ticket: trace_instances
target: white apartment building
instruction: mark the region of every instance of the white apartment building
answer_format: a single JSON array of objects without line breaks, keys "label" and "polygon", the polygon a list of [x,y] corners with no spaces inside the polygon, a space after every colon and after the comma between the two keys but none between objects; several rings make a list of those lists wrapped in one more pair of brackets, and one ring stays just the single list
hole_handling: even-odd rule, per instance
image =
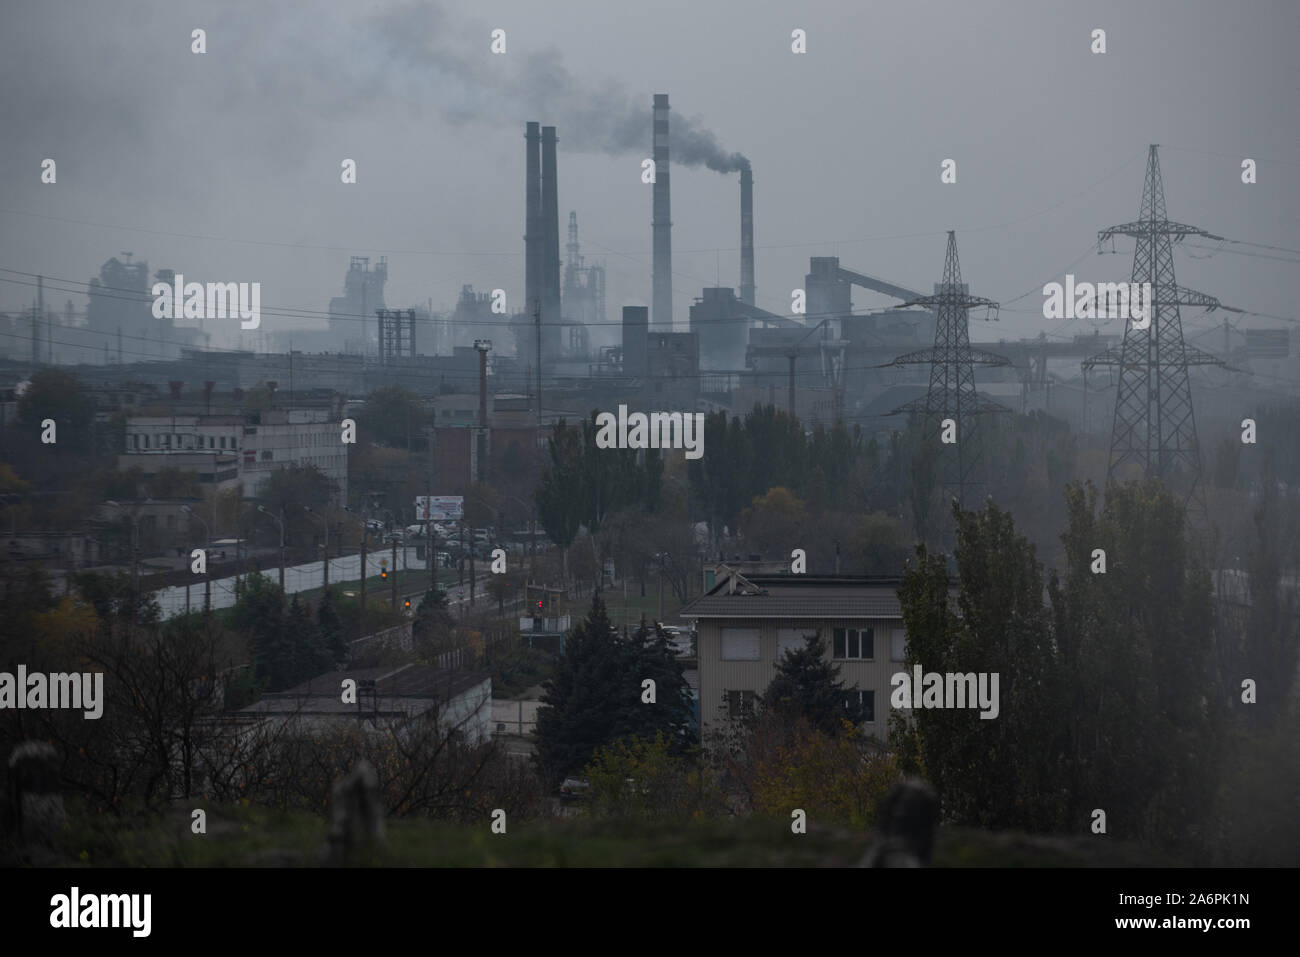
[{"label": "white apartment building", "polygon": [[347,501],[347,447],[342,443],[341,422],[326,409],[275,409],[247,417],[240,415],[206,415],[138,416],[127,419],[124,455],[119,457],[119,467],[141,466],[148,475],[157,470],[142,457],[169,456],[168,463],[180,469],[199,471],[201,482],[227,488],[242,480],[246,496],[256,495],[271,471],[291,465],[315,466],[337,485],[337,502]]},{"label": "white apartment building", "polygon": [[336,484],[336,503],[347,502],[347,446],[342,443],[341,421],[323,409],[264,410],[258,423],[243,425],[241,469],[246,495],[256,495],[261,484],[273,470],[295,464],[301,466],[315,466]]}]

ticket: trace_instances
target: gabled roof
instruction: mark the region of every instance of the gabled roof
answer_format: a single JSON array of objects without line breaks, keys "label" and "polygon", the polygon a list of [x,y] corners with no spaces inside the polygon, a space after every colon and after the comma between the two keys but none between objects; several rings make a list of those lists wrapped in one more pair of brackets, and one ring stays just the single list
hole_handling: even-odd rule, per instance
[{"label": "gabled roof", "polygon": [[[679,613],[686,618],[764,618],[768,619],[799,618],[901,618],[901,607],[896,593],[900,580],[894,577],[781,575],[777,576],[740,576],[734,573],[722,577],[709,592],[686,605]],[[733,575],[736,588],[732,588]]]}]

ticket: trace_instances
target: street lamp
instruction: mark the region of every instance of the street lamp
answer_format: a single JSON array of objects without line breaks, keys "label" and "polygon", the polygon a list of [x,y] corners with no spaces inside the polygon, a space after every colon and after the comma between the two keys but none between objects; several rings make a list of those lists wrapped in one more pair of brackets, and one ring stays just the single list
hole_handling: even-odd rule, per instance
[{"label": "street lamp", "polygon": [[[360,556],[360,574],[361,578],[359,624],[360,637],[365,637],[366,592],[367,566],[367,543],[370,530],[363,515],[359,520],[361,525],[362,533]],[[344,510],[356,517],[352,509],[348,506],[344,506]]]},{"label": "street lamp", "polygon": [[303,509],[308,513],[321,520],[324,530],[324,553],[323,576],[323,586],[326,592],[329,588],[329,565],[328,542],[328,529],[329,531],[328,519],[322,515],[318,515],[309,505],[302,505]]},{"label": "street lamp", "polygon": [[211,542],[210,530],[207,524],[195,511],[189,504],[183,504],[180,509],[203,526],[205,534],[204,557],[204,565],[206,574],[205,589],[205,604],[204,609],[205,615],[210,613],[211,609],[210,599],[211,595],[211,572],[207,556],[208,547]]},{"label": "street lamp", "polygon": [[[132,564],[133,612],[132,621],[134,621],[136,610],[134,606],[139,604],[139,576],[138,571],[139,539],[138,514],[133,510],[130,514],[132,529],[132,538],[131,542]],[[106,504],[113,508],[126,509],[122,504],[114,500],[107,500]]]},{"label": "street lamp", "polygon": [[285,530],[283,518],[283,505],[280,509],[280,516],[278,517],[263,506],[258,504],[257,511],[266,515],[276,522],[279,528],[280,534],[279,559],[279,582],[281,591],[283,596],[285,585]]}]

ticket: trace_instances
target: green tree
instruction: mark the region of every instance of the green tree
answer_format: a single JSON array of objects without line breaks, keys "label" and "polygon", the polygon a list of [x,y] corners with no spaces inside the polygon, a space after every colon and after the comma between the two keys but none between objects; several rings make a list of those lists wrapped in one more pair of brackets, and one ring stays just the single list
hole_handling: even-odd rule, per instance
[{"label": "green tree", "polygon": [[292,649],[286,640],[285,613],[283,593],[271,579],[258,573],[244,577],[237,585],[237,600],[231,615],[231,625],[247,637],[251,654],[254,673],[261,684],[274,692],[290,686],[288,680],[293,668]]},{"label": "green tree", "polygon": [[284,640],[288,648],[288,671],[281,679],[283,683],[277,690],[297,685],[317,675],[330,671],[334,664],[333,654],[322,641],[320,629],[306,606],[295,595],[290,602],[285,621],[285,631]]},{"label": "green tree", "polygon": [[538,519],[551,541],[561,548],[567,548],[573,541],[582,523],[584,506],[582,470],[583,466],[580,437],[576,431],[567,427],[561,419],[555,426],[548,443],[551,464],[545,471],[535,496],[538,512]]},{"label": "green tree", "polygon": [[804,502],[792,494],[789,489],[778,486],[767,490],[764,494],[753,499],[752,505],[741,514],[740,527],[747,546],[760,553],[788,555],[791,542],[798,542],[801,531],[808,521],[808,515]]},{"label": "green tree", "polygon": [[325,590],[317,606],[316,612],[317,626],[322,644],[336,665],[344,663],[347,657],[347,647],[342,620],[332,590]]},{"label": "green tree", "polygon": [[[299,465],[295,463],[270,472],[255,499],[277,518],[283,516],[286,546],[312,542],[320,526],[302,506],[306,505],[322,513],[328,508],[337,484],[314,465]],[[261,523],[278,544],[278,529],[273,521],[267,519]]]},{"label": "green tree", "polygon": [[[1063,712],[1069,717],[1065,751],[1070,771],[1071,820],[1083,820],[1092,807],[1106,808],[1114,834],[1169,846],[1195,846],[1207,837],[1206,811],[1221,753],[1217,730],[1223,725],[1222,696],[1216,693],[1211,671],[1214,619],[1209,579],[1187,536],[1185,508],[1179,499],[1159,482],[1132,482],[1111,487],[1100,515],[1095,512],[1096,495],[1091,486],[1072,485],[1067,492],[1070,521],[1062,538],[1068,562],[1063,582],[1053,578],[1049,586],[1063,670],[1071,678]],[[1105,552],[1106,574],[1095,573],[1098,548]]]},{"label": "green tree", "polygon": [[398,385],[379,388],[370,394],[356,416],[359,434],[389,447],[421,451],[427,448],[426,429],[433,421],[416,394]]},{"label": "green tree", "polygon": [[983,707],[924,708],[914,701],[910,721],[896,710],[891,717],[892,737],[906,771],[924,773],[939,790],[945,813],[958,822],[984,827],[1050,830],[1063,823],[1060,758],[1064,717],[1056,703],[1063,690],[1048,608],[1044,605],[1042,574],[1032,545],[1015,531],[1011,516],[990,503],[979,513],[952,508],[957,528],[956,558],[959,592],[954,609],[945,558],[918,546],[916,567],[908,569],[899,590],[906,638],[905,660],[908,672],[919,664],[925,673],[984,676],[991,698],[993,675],[998,675],[997,716],[989,720]]},{"label": "green tree", "polygon": [[158,468],[155,476],[146,482],[149,496],[155,498],[181,498],[185,497],[196,498],[201,497],[202,491],[197,472],[169,467]]},{"label": "green tree", "polygon": [[85,453],[93,453],[92,432],[94,417],[94,401],[85,393],[76,377],[59,369],[45,369],[35,373],[18,400],[17,417],[21,429],[34,437],[39,437],[46,419],[53,419],[57,426],[57,447],[73,449]]},{"label": "green tree", "polygon": [[[552,783],[586,765],[597,748],[624,737],[652,738],[658,733],[664,734],[677,754],[683,754],[696,745],[691,698],[682,669],[663,635],[641,627],[631,638],[623,639],[611,627],[603,600],[596,594],[586,619],[573,629],[551,677],[544,684],[545,692],[537,720],[537,762],[544,777]],[[655,681],[655,702],[645,702],[645,679]]]},{"label": "green tree", "polygon": [[418,605],[412,625],[413,644],[420,656],[427,660],[433,660],[442,652],[450,650],[455,644],[455,623],[450,611],[447,595],[441,588],[429,588]]},{"label": "green tree", "polygon": [[593,814],[626,820],[684,820],[705,809],[700,806],[702,799],[712,810],[719,805],[714,789],[704,787],[700,772],[689,758],[683,757],[670,737],[660,732],[652,738],[634,736],[620,739],[597,749],[583,773],[590,784],[588,807]]},{"label": "green tree", "polygon": [[901,520],[882,512],[874,512],[863,516],[858,520],[856,536],[851,547],[858,569],[868,575],[896,575],[905,564],[910,554],[907,531]]},{"label": "green tree", "polygon": [[799,718],[805,718],[811,727],[823,734],[834,737],[860,723],[863,717],[860,707],[850,701],[847,690],[839,678],[840,668],[826,656],[827,649],[819,631],[805,636],[804,648],[787,649],[776,665],[776,673],[760,698],[762,708],[779,716],[791,725]]},{"label": "green tree", "polygon": [[[670,743],[674,754],[683,754],[695,746],[697,741],[694,725],[693,699],[682,664],[669,644],[666,634],[657,627],[649,628],[643,619],[639,628],[629,637],[627,652],[630,659],[631,695],[624,704],[625,719],[620,723],[640,737],[649,738],[662,734]],[[644,683],[647,679],[654,681],[655,700],[653,704],[644,703],[646,688]]]},{"label": "green tree", "polygon": [[597,594],[585,619],[574,627],[565,640],[564,649],[553,674],[544,684],[545,691],[537,717],[536,736],[536,759],[541,776],[552,785],[588,763],[596,749],[621,735],[610,725],[628,706],[626,693],[628,677],[624,668],[626,659],[610,624],[604,603]]}]

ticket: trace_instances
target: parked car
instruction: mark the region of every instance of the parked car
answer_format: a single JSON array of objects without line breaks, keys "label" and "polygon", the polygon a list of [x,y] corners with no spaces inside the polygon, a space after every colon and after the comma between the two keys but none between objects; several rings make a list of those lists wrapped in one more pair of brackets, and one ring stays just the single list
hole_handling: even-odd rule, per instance
[{"label": "parked car", "polygon": [[566,802],[583,800],[591,786],[588,781],[574,777],[566,777],[561,784],[559,790],[560,800]]}]

